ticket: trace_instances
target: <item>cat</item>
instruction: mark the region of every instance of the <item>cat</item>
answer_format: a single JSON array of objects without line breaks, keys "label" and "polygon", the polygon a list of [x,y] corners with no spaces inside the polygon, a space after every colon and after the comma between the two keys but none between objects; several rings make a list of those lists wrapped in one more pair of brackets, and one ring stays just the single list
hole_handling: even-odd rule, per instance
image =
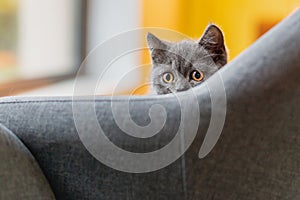
[{"label": "cat", "polygon": [[161,40],[151,33],[148,33],[146,38],[148,46],[150,50],[152,64],[151,79],[152,88],[156,91],[157,94],[165,94],[183,91],[200,84],[212,75],[227,63],[227,51],[225,46],[223,33],[217,25],[213,24],[209,24],[198,42],[190,40],[185,40],[178,42],[170,42]]}]

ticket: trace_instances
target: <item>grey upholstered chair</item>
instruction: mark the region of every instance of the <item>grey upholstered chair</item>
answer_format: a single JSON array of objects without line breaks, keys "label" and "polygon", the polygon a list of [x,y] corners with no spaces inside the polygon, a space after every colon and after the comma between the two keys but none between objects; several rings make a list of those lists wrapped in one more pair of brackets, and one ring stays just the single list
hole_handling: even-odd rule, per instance
[{"label": "grey upholstered chair", "polygon": [[[118,171],[103,164],[93,157],[84,146],[76,130],[73,116],[72,97],[42,98],[9,97],[0,99],[0,199],[6,200],[11,199],[117,199],[263,199],[300,199],[300,10],[298,10],[266,34],[248,49],[221,70],[219,74],[223,80],[227,98],[227,114],[222,134],[211,152],[203,159],[198,158],[199,149],[203,141],[211,115],[211,103],[208,88],[201,86],[195,89],[201,112],[200,125],[195,139],[184,155],[170,165],[156,171],[147,173],[130,173]],[[113,120],[110,103],[126,101],[124,96],[111,99],[107,97],[96,97],[95,106],[98,120],[109,135],[110,139],[120,147],[135,152],[152,151],[165,145],[167,140],[172,139],[177,129],[180,116],[180,108],[174,95],[156,96],[132,97],[130,102],[132,106],[131,115],[136,122],[143,125],[149,124],[148,110],[151,105],[158,104],[165,106],[168,115],[166,123],[162,130],[154,138],[140,139],[129,137],[122,133]],[[78,100],[78,105],[84,106],[92,100]],[[97,127],[86,124],[87,131],[96,131]],[[125,114],[120,110],[119,115]]]}]

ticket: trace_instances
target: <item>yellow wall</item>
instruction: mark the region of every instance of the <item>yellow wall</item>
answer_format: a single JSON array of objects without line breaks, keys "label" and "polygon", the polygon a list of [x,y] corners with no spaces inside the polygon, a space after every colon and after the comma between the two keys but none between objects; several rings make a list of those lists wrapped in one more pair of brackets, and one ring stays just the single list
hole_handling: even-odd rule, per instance
[{"label": "yellow wall", "polygon": [[[196,39],[196,40],[200,38],[205,28],[210,22],[215,23],[221,27],[225,34],[225,39],[226,45],[229,51],[229,59],[231,60],[250,45],[263,33],[260,31],[262,25],[265,29],[270,27],[281,20],[298,7],[300,6],[300,0],[229,0],[225,1],[217,0],[143,0],[142,7],[142,27],[159,27],[171,29],[182,33]],[[148,64],[150,61],[150,57],[148,51],[144,51],[142,59],[142,64]],[[144,71],[143,75],[145,82],[149,78],[150,67],[149,65],[149,69]],[[143,94],[147,92],[148,87],[143,87],[143,89],[137,91],[133,94]],[[167,39],[172,40],[172,38]]]},{"label": "yellow wall", "polygon": [[194,38],[199,38],[208,23],[211,22],[218,24],[222,28],[225,33],[225,37],[227,46],[230,51],[230,58],[233,58],[255,41],[259,35],[259,26],[262,24],[274,24],[282,19],[298,6],[300,6],[300,0],[229,0],[225,1],[215,0],[143,0],[142,14],[143,18],[142,25],[146,27],[162,27],[176,30]]}]

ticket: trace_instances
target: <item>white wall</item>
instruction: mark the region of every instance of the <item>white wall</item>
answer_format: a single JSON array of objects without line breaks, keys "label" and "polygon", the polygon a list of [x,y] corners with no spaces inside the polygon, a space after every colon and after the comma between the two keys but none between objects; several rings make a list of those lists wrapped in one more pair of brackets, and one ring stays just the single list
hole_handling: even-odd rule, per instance
[{"label": "white wall", "polygon": [[[87,46],[88,52],[102,43],[108,40],[115,35],[127,31],[140,27],[141,21],[141,2],[138,0],[89,0],[88,15],[88,31],[87,35],[88,37]],[[130,71],[140,63],[140,55],[137,53],[133,53],[122,57],[121,59],[109,66],[109,70],[103,74],[101,81],[109,81],[117,84],[125,74],[127,78],[123,80],[122,86],[130,88],[137,85],[139,83],[141,76],[140,72],[136,71]],[[86,71],[90,74],[99,74],[99,72],[104,70],[107,66],[103,66],[99,56],[91,56]],[[141,35],[135,34],[131,34],[129,38],[126,41],[110,42],[117,51],[121,45],[125,45],[138,46],[141,42]],[[104,53],[109,54],[109,51]]]},{"label": "white wall", "polygon": [[[114,35],[129,30],[140,27],[141,21],[141,2],[138,0],[88,0],[89,4],[88,11],[88,42],[87,40],[88,51],[89,51],[106,40],[110,38]],[[133,38],[132,37],[133,41],[137,38]]]},{"label": "white wall", "polygon": [[76,4],[74,0],[19,0],[19,25],[18,52],[20,75],[24,78],[34,78],[61,74],[72,70],[77,61],[75,57],[76,56],[75,41],[75,19],[74,17]]}]

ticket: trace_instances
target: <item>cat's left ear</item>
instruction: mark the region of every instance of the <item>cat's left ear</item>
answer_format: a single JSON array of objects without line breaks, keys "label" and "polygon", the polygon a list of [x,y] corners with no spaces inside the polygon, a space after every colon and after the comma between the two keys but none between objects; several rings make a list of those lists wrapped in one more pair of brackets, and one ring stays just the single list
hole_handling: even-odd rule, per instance
[{"label": "cat's left ear", "polygon": [[208,51],[215,63],[218,67],[221,67],[227,63],[227,53],[224,41],[224,37],[222,32],[220,28],[213,24],[209,24],[211,25],[208,25],[204,33],[199,41],[199,43],[204,49]]}]

